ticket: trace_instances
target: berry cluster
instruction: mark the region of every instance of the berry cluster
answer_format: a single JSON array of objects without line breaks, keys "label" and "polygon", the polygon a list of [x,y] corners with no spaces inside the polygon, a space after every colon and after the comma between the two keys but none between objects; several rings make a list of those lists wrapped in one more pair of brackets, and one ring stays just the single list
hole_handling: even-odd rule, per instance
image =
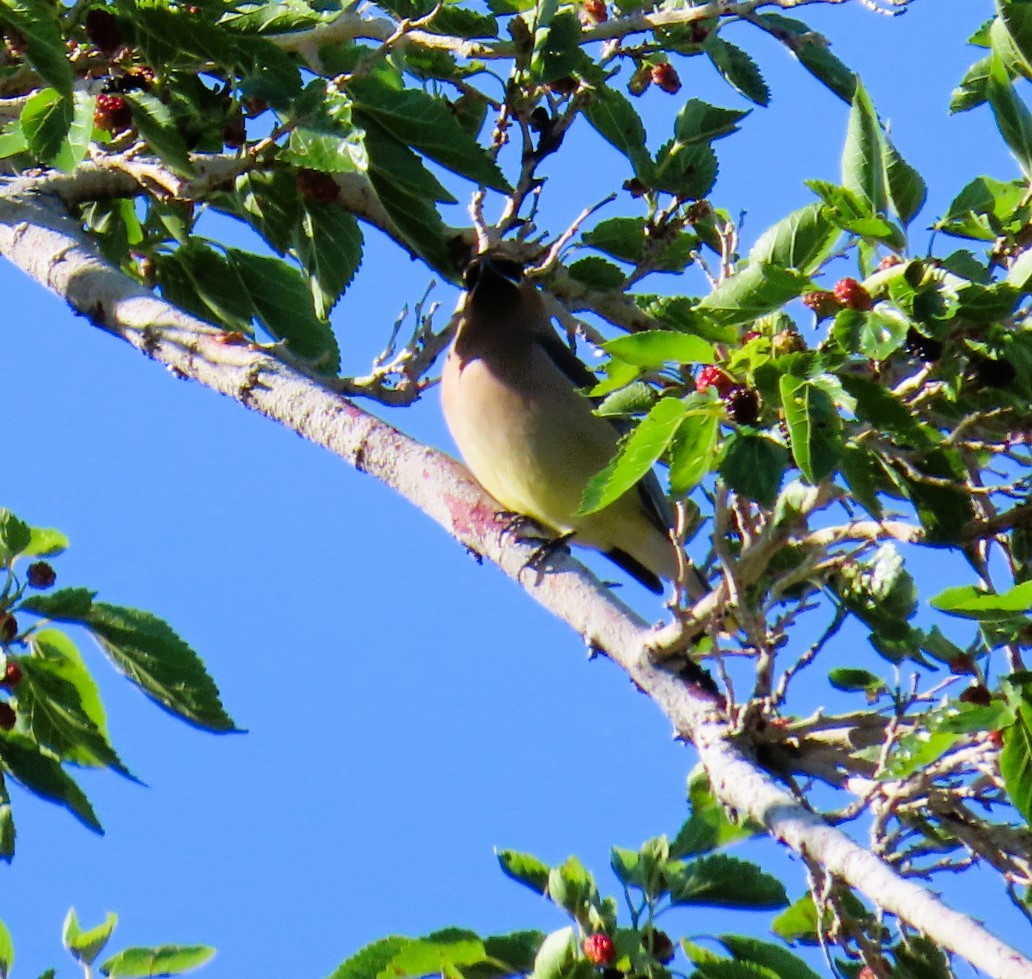
[{"label": "berry cluster", "polygon": [[748,425],[755,423],[759,416],[760,403],[758,394],[754,389],[737,383],[721,369],[713,365],[706,365],[699,371],[695,381],[696,392],[702,393],[711,387],[715,388],[718,394],[723,401],[729,417],[737,424]]},{"label": "berry cluster", "polygon": [[94,123],[97,128],[108,132],[117,133],[122,132],[130,128],[132,124],[132,117],[130,108],[127,102],[119,95],[107,93],[102,93],[97,96],[94,117]]}]

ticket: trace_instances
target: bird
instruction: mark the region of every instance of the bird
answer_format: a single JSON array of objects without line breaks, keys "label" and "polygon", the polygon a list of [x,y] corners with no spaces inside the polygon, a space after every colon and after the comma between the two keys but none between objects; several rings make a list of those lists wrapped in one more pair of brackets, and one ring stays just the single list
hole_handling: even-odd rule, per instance
[{"label": "bird", "polygon": [[594,414],[594,403],[581,391],[594,385],[595,377],[555,332],[541,294],[519,263],[485,253],[472,261],[464,274],[465,294],[459,305],[456,331],[442,371],[441,396],[445,421],[466,465],[479,483],[505,510],[531,519],[556,538],[598,550],[656,595],[664,591],[663,579],[672,580],[677,575],[677,557],[670,533],[672,514],[654,471],[601,511],[585,515],[578,512],[587,482],[608,465],[617,453],[621,432],[611,420]]}]

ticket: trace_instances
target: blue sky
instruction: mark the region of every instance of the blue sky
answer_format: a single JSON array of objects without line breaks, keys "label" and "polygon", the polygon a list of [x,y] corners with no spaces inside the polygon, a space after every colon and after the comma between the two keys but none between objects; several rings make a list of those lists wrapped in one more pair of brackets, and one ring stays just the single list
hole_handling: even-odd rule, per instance
[{"label": "blue sky", "polygon": [[[112,672],[85,638],[82,645],[102,684],[114,745],[147,787],[88,771],[81,776],[107,832],[94,837],[63,812],[14,790],[19,853],[1,872],[0,915],[15,936],[17,978],[60,964],[59,976],[77,974],[59,946],[60,922],[71,904],[88,926],[113,909],[122,917],[112,947],[170,941],[212,943],[220,954],[201,974],[216,979],[323,976],[363,943],[389,933],[420,934],[452,923],[490,932],[562,926],[560,914],[498,872],[493,847],[513,847],[556,862],[576,851],[612,891],[607,851],[677,829],[685,816],[684,781],[695,761],[654,706],[602,659],[589,663],[577,639],[492,568],[479,566],[455,543],[387,489],[262,418],[164,370],[70,314],[65,306],[6,265],[0,268],[8,312],[0,374],[4,401],[5,504],[31,523],[59,527],[73,540],[70,552],[55,563],[60,584],[95,587],[103,599],[162,614],[204,656],[235,719],[249,733],[216,738],[190,729],[157,710]],[[982,172],[1006,179],[1018,174],[983,110],[950,119],[948,94],[976,55],[963,41],[993,10],[988,0],[916,0],[907,15],[890,20],[861,7],[805,7],[801,15],[832,37],[836,54],[861,73],[900,150],[929,180],[931,198],[915,229],[929,224],[966,180]],[[758,57],[775,96],[771,108],[754,110],[740,133],[716,145],[722,166],[714,202],[746,215],[743,242],[810,198],[804,177],[836,178],[848,110],[770,40],[744,28],[730,35]],[[370,232],[363,270],[334,315],[348,373],[363,373],[402,305],[423,295],[429,273]],[[621,182],[617,161],[589,131],[551,160],[547,227],[554,232]],[[677,98],[651,91],[641,103],[656,148],[685,96],[746,108],[701,59],[677,63],[685,86]],[[1032,949],[1000,891],[945,881],[964,909],[1003,923],[1010,941]],[[434,392],[422,403],[386,416],[408,432],[450,450]],[[769,915],[719,913],[670,921],[673,934],[766,928]],[[793,897],[806,886],[799,865],[765,841],[742,852],[784,876]],[[661,611],[652,596],[629,585],[624,595],[650,617]],[[868,655],[858,632],[846,637],[849,656]],[[456,295],[439,285],[434,293],[446,315]],[[914,231],[914,250],[924,251],[927,232]]]}]

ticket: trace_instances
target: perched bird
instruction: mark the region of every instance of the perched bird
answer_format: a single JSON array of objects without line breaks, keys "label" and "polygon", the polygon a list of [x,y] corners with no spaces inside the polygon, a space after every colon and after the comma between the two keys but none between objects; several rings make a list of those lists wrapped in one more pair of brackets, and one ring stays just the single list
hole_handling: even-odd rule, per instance
[{"label": "perched bird", "polygon": [[540,294],[517,263],[482,255],[468,267],[465,281],[467,292],[442,377],[442,404],[447,424],[466,464],[486,491],[508,510],[529,517],[560,538],[569,536],[574,543],[599,550],[653,592],[662,593],[662,580],[676,575],[676,554],[668,534],[671,512],[653,473],[601,511],[582,516],[577,513],[588,480],[606,467],[616,455],[620,432],[612,422],[593,413],[593,403],[578,390],[592,386],[596,380],[554,331]]}]

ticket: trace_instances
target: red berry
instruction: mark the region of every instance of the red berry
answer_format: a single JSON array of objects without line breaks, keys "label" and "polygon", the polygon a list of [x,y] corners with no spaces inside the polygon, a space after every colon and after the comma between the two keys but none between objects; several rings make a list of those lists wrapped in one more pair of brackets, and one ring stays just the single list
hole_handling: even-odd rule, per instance
[{"label": "red berry", "polygon": [[1003,732],[999,730],[993,730],[986,733],[986,739],[993,747],[1002,748],[1004,743],[1004,739]]},{"label": "red berry", "polygon": [[759,416],[759,398],[757,393],[754,389],[743,386],[734,386],[724,399],[726,409],[730,418],[737,424],[744,425],[750,425],[755,423]]},{"label": "red berry", "polygon": [[16,686],[21,680],[23,675],[19,664],[13,659],[8,659],[6,665],[3,677],[0,680],[0,686],[10,689]]},{"label": "red berry", "polygon": [[897,254],[891,254],[882,258],[875,271],[884,271],[899,265],[904,261]]},{"label": "red berry", "polygon": [[669,94],[675,94],[681,89],[681,82],[675,68],[668,62],[662,62],[653,66],[651,70],[651,79],[660,89]]},{"label": "red berry", "polygon": [[299,193],[309,201],[326,204],[334,203],[339,197],[341,192],[340,187],[330,174],[316,170],[303,168],[298,170],[295,175],[295,182]]},{"label": "red berry", "polygon": [[604,0],[583,0],[582,7],[583,12],[587,20],[592,23],[597,23],[606,22],[608,15],[607,8]]},{"label": "red berry", "polygon": [[612,962],[615,955],[615,948],[612,940],[606,933],[597,933],[586,937],[583,941],[582,946],[585,957],[595,965],[607,965]]},{"label": "red berry", "polygon": [[802,295],[802,303],[813,311],[820,320],[833,315],[841,309],[841,304],[834,293],[824,290],[820,290]]},{"label": "red berry", "polygon": [[0,642],[5,644],[11,642],[16,636],[18,632],[18,627],[16,618],[12,613],[5,611],[0,614]]},{"label": "red berry", "polygon": [[104,55],[109,57],[115,53],[122,43],[122,38],[116,17],[107,10],[100,8],[94,8],[87,13],[84,23],[85,32],[91,43]]},{"label": "red berry", "polygon": [[702,393],[712,386],[716,388],[721,398],[725,397],[734,385],[733,379],[722,370],[714,365],[704,365],[696,376],[695,383],[696,391]]},{"label": "red berry", "polygon": [[102,93],[97,96],[94,117],[94,124],[98,129],[118,133],[130,128],[132,121],[131,111],[128,104],[121,96],[107,93]]},{"label": "red berry", "polygon": [[26,576],[29,585],[34,588],[45,589],[50,587],[56,582],[56,574],[50,564],[45,561],[38,561],[29,565],[27,569]]},{"label": "red berry", "polygon": [[5,702],[0,702],[0,729],[7,731],[11,730],[14,726],[16,722],[16,715],[14,710],[10,705]]},{"label": "red berry", "polygon": [[743,334],[742,339],[743,344],[747,344],[753,340],[763,337],[762,333],[754,329],[750,329]]},{"label": "red berry", "polygon": [[847,277],[838,281],[834,288],[834,294],[841,304],[848,308],[861,311],[870,310],[873,306],[873,300],[863,285],[855,279]]}]

